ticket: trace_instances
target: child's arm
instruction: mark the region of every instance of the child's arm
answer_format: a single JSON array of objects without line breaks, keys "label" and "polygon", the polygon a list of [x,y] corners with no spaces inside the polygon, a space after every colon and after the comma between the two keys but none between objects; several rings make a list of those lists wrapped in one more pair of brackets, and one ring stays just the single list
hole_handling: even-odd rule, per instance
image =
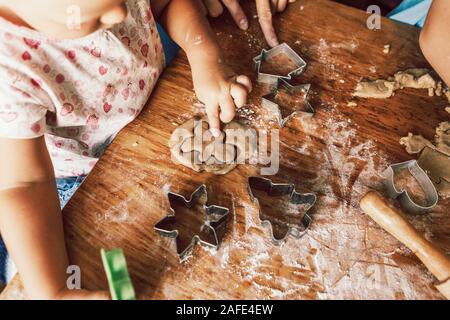
[{"label": "child's arm", "polygon": [[[11,256],[17,267],[27,293],[30,298],[48,299],[67,298],[89,298],[83,295],[84,291],[69,291],[66,287],[68,261],[63,234],[62,217],[58,199],[52,164],[45,144],[44,137],[33,139],[8,139],[0,138],[0,198],[0,231]],[[100,298],[101,294],[95,297]]]},{"label": "child's arm", "polygon": [[424,27],[420,36],[420,45],[423,53],[429,62],[447,85],[450,85],[450,43],[448,40],[448,35],[450,31],[450,1],[446,0],[434,0],[431,7]]},{"label": "child's arm", "polygon": [[198,0],[172,0],[167,6],[161,17],[161,21],[174,41],[178,43],[186,53],[192,70],[194,88],[199,99],[205,104],[211,130],[216,137],[220,132],[220,121],[229,122],[235,117],[235,107],[241,108],[246,102],[247,95],[251,90],[251,82],[249,78],[243,75],[236,75],[225,63],[219,46],[206,18],[202,7]]}]

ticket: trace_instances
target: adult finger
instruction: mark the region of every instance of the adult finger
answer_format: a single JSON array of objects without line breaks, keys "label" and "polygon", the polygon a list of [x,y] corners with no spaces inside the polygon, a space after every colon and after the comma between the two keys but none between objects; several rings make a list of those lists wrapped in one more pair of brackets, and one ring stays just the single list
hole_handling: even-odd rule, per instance
[{"label": "adult finger", "polygon": [[204,3],[208,11],[208,14],[212,17],[216,17],[220,16],[223,12],[223,7],[220,1],[221,0],[203,0]]},{"label": "adult finger", "polygon": [[233,119],[235,115],[235,111],[236,107],[234,103],[233,99],[229,93],[228,92],[219,100],[220,106],[220,120],[225,123],[229,123]]},{"label": "adult finger", "polygon": [[215,103],[214,104],[206,105],[206,111],[208,119],[210,131],[211,133],[214,137],[218,137],[221,133],[220,129],[219,110],[219,105]]},{"label": "adult finger", "polygon": [[252,90],[252,83],[249,77],[248,77],[244,75],[238,75],[235,80],[235,82],[239,84],[244,86],[247,90],[247,91],[249,94]]},{"label": "adult finger", "polygon": [[222,0],[222,1],[224,5],[228,10],[233,18],[233,19],[240,29],[245,30],[249,29],[248,28],[248,21],[244,12],[241,6],[240,5],[238,0]]},{"label": "adult finger", "polygon": [[258,17],[259,22],[265,38],[269,46],[273,47],[279,44],[274,28],[272,24],[272,16],[271,9],[270,0],[256,0],[257,11]]},{"label": "adult finger", "polygon": [[286,8],[288,4],[289,1],[287,0],[278,0],[277,11],[279,12],[283,12]]},{"label": "adult finger", "polygon": [[237,83],[233,83],[230,89],[230,93],[234,101],[237,108],[242,108],[245,104],[247,100],[248,92],[246,88],[242,85]]}]

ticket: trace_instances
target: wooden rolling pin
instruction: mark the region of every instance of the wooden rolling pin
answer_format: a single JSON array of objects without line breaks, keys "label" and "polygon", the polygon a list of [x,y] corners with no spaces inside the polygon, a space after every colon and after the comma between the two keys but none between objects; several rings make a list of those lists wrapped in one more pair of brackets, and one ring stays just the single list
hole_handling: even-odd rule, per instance
[{"label": "wooden rolling pin", "polygon": [[436,287],[447,299],[450,299],[450,259],[445,253],[423,237],[407,220],[397,209],[390,205],[386,199],[376,192],[371,191],[364,196],[360,201],[360,205],[363,211],[367,214],[384,229],[396,238],[411,250],[423,263],[428,269],[440,282]]}]

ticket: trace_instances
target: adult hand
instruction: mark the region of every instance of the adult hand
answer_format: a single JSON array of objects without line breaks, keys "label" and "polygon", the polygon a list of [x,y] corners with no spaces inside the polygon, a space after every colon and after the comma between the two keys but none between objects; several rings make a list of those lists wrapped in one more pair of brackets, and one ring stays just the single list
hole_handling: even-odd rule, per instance
[{"label": "adult hand", "polygon": [[[289,1],[287,0],[255,0],[256,4],[258,19],[265,38],[269,46],[273,47],[279,44],[272,22],[272,15],[277,12],[281,12],[285,10]],[[239,0],[203,0],[203,2],[209,15],[213,17],[217,17],[223,13],[223,7],[225,6],[232,16],[234,21],[242,30],[246,30],[248,27],[248,20],[239,3]]]}]

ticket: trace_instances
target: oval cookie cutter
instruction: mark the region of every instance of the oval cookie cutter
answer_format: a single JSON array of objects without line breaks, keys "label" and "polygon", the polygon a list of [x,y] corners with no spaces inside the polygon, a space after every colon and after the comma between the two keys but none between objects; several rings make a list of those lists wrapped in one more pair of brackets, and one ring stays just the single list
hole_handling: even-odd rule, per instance
[{"label": "oval cookie cutter", "polygon": [[[248,191],[251,198],[259,207],[259,215],[261,222],[269,227],[274,244],[279,245],[285,241],[290,234],[297,239],[301,238],[307,231],[310,226],[312,219],[308,212],[313,207],[316,202],[316,195],[312,193],[297,193],[293,184],[274,183],[269,179],[261,177],[248,177]],[[288,195],[290,204],[299,205],[306,204],[308,207],[300,221],[300,223],[303,227],[302,229],[298,227],[299,226],[286,223],[288,225],[288,229],[285,235],[281,239],[277,239],[274,235],[272,224],[268,219],[263,219],[263,213],[258,199],[252,190],[259,190],[267,193],[267,196],[272,197]]]},{"label": "oval cookie cutter", "polygon": [[[206,185],[200,185],[191,195],[189,199],[177,193],[169,192],[168,197],[171,213],[155,224],[154,229],[163,236],[175,239],[176,250],[180,260],[185,259],[189,254],[197,243],[203,244],[214,248],[217,250],[220,246],[225,230],[229,209],[224,207],[213,205],[207,205],[208,199]],[[176,223],[176,213],[175,209],[176,205],[181,205],[190,209],[196,204],[201,206],[204,214],[203,224],[200,228],[199,234],[195,234],[189,244],[185,247],[182,246],[178,238],[179,232],[175,227]]]},{"label": "oval cookie cutter", "polygon": [[[383,174],[385,177],[385,187],[389,196],[393,199],[398,199],[401,205],[407,212],[417,214],[423,214],[428,212],[438,203],[438,196],[437,191],[432,182],[425,171],[421,168],[416,160],[411,160],[404,162],[391,165],[385,170]],[[411,174],[417,181],[424,193],[428,203],[424,206],[418,204],[412,199],[406,190],[398,190],[395,184],[395,174],[403,169],[408,169]]]}]

